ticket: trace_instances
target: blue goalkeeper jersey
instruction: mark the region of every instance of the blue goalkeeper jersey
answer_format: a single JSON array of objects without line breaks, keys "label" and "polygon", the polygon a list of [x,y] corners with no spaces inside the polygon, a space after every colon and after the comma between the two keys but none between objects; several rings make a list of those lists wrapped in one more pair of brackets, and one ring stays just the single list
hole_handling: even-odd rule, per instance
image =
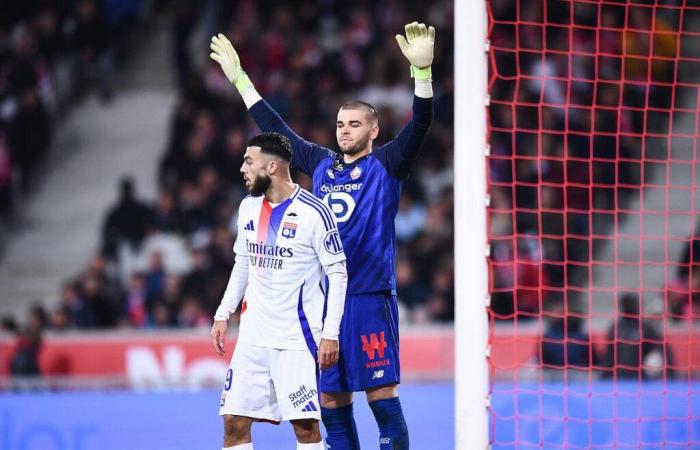
[{"label": "blue goalkeeper jersey", "polygon": [[395,235],[394,220],[398,210],[399,198],[403,180],[408,176],[432,121],[432,98],[414,97],[412,119],[394,139],[363,157],[349,164],[344,162],[343,155],[303,139],[290,129],[277,113],[262,99],[250,108],[251,114],[261,130],[278,132],[288,137],[292,144],[292,166],[309,175],[313,181],[313,193],[327,204],[335,214],[347,259],[348,283],[347,294],[358,294],[385,291],[396,292],[395,265]]}]

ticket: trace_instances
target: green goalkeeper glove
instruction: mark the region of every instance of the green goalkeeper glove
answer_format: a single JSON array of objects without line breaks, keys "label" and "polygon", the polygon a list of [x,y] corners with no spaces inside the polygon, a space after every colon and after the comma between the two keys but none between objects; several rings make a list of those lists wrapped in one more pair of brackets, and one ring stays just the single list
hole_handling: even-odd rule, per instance
[{"label": "green goalkeeper glove", "polygon": [[237,89],[241,93],[249,87],[254,86],[245,72],[241,68],[240,60],[237,53],[228,39],[222,33],[212,37],[210,47],[212,51],[210,58],[219,63],[224,73],[228,79]]},{"label": "green goalkeeper glove", "polygon": [[402,52],[411,65],[411,76],[418,80],[427,80],[432,78],[431,67],[433,59],[433,52],[435,37],[435,30],[433,26],[427,27],[424,23],[413,22],[405,26],[405,30],[406,38],[398,33],[395,37]]}]

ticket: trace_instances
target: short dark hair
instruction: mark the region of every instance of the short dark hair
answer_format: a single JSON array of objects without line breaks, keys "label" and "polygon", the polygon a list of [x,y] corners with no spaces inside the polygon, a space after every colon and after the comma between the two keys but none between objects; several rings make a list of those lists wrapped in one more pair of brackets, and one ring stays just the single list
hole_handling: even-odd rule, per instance
[{"label": "short dark hair", "polygon": [[292,152],[291,141],[285,136],[279,133],[273,132],[264,132],[255,136],[248,141],[247,146],[259,147],[263,153],[275,156],[287,162],[291,162]]},{"label": "short dark hair", "polygon": [[369,115],[372,122],[378,122],[378,114],[376,108],[372,105],[366,102],[360,101],[350,101],[343,104],[340,108],[342,110],[361,110],[365,112]]}]

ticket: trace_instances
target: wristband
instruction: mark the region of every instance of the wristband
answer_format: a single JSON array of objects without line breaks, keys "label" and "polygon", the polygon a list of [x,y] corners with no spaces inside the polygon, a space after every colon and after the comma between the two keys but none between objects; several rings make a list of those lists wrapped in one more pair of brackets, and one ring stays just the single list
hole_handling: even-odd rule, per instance
[{"label": "wristband", "polygon": [[431,80],[432,78],[431,66],[426,67],[421,69],[415,66],[411,65],[411,77],[417,80]]}]

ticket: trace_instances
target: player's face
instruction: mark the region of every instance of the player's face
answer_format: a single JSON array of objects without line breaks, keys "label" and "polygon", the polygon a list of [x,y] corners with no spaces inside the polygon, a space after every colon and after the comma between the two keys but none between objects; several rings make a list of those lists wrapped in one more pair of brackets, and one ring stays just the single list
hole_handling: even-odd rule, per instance
[{"label": "player's face", "polygon": [[269,161],[261,152],[259,147],[248,147],[246,150],[243,163],[240,170],[245,181],[245,185],[250,194],[254,196],[258,196],[264,194],[271,184],[271,179],[267,172],[267,168]]},{"label": "player's face", "polygon": [[378,128],[377,124],[372,122],[368,114],[364,110],[342,109],[338,112],[336,128],[336,136],[340,150],[343,154],[350,155],[355,155],[363,151],[369,151],[371,148],[371,142],[376,136],[378,132]]}]

